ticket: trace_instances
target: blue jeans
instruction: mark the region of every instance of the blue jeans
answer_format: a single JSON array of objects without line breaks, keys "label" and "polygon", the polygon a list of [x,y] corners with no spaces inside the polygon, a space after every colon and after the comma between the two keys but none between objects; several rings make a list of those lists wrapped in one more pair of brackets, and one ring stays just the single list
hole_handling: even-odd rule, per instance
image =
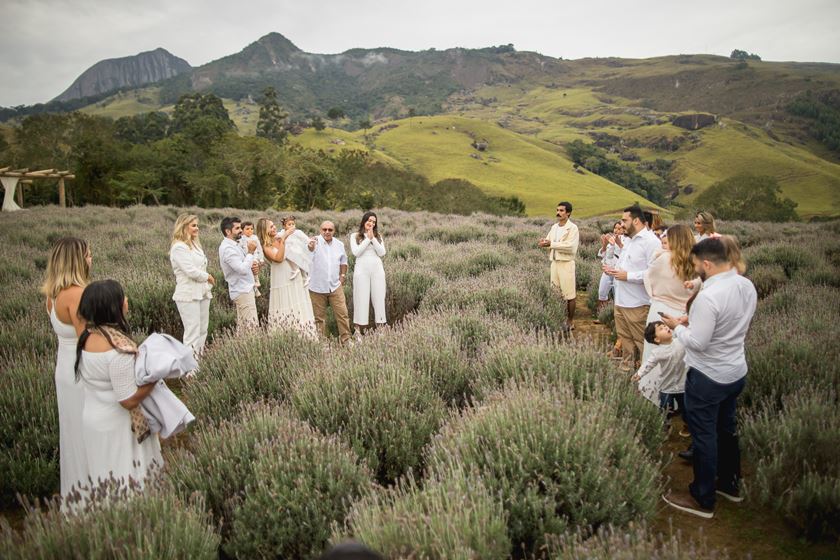
[{"label": "blue jeans", "polygon": [[[685,421],[685,414],[684,393],[669,393],[659,392],[660,405],[660,409],[667,412],[676,412],[683,416]],[[675,403],[677,406],[673,407]]]},{"label": "blue jeans", "polygon": [[746,383],[745,377],[729,384],[721,384],[714,381],[697,369],[690,367],[687,374],[685,389],[685,404],[687,415],[686,419],[691,433],[694,452],[693,462],[694,480],[689,486],[690,493],[701,506],[710,509],[714,507],[717,487],[725,491],[738,492],[741,473],[740,464],[740,451],[737,437],[736,402]]}]

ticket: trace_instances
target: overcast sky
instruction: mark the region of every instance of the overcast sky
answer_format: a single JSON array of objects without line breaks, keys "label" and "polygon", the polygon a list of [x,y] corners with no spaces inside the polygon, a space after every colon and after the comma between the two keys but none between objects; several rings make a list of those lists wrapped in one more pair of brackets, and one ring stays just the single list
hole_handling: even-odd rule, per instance
[{"label": "overcast sky", "polygon": [[61,93],[78,75],[99,60],[126,56],[161,47],[197,66],[238,51],[269,32],[280,32],[306,52],[335,53],[357,47],[392,47],[409,50],[477,47],[513,43],[516,48],[568,59],[600,56],[645,57],[685,53],[708,53],[727,55],[735,48],[757,53],[765,60],[840,62],[840,0],[709,0],[701,3],[682,0],[505,0],[319,0],[0,0],[0,106],[46,102]]}]

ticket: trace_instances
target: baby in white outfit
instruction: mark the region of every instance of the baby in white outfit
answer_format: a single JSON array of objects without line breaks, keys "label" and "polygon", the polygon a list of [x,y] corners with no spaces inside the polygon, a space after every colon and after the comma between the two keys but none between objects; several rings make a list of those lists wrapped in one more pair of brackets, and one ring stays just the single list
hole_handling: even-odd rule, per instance
[{"label": "baby in white outfit", "polygon": [[292,270],[291,280],[295,279],[298,275],[303,274],[304,286],[308,286],[309,282],[309,277],[312,260],[312,254],[308,249],[308,245],[310,240],[308,236],[300,230],[294,229],[296,221],[294,216],[283,217],[281,221],[283,228],[276,236],[280,238],[285,238],[285,259],[289,264]]}]

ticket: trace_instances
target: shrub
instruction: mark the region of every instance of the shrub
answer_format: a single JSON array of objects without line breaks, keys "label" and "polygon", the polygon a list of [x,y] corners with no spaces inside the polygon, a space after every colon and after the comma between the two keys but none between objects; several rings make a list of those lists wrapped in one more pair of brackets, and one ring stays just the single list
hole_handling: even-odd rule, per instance
[{"label": "shrub", "polygon": [[419,270],[414,270],[417,266],[412,264],[412,268],[403,268],[389,267],[387,274],[386,312],[388,319],[392,324],[402,319],[408,314],[417,310],[429,289],[433,287],[436,281],[435,277]]},{"label": "shrub", "polygon": [[369,489],[371,478],[369,470],[358,462],[358,458],[336,438],[320,436],[302,421],[288,419],[267,443],[258,445],[252,475],[245,488],[244,499],[234,512],[232,534],[224,550],[238,558],[312,558],[320,555],[328,541],[332,524],[342,522],[351,502]]},{"label": "shrub", "polygon": [[45,511],[33,510],[26,516],[21,533],[15,533],[4,519],[0,521],[0,545],[6,558],[22,559],[108,559],[115,558],[143,560],[158,558],[186,559],[201,558],[212,560],[218,557],[219,536],[213,532],[211,521],[203,511],[203,505],[199,499],[193,503],[184,503],[166,490],[147,488],[146,492],[131,496],[113,497],[77,515],[67,515],[59,509],[57,503],[51,503]]},{"label": "shrub", "polygon": [[781,267],[789,279],[800,269],[813,267],[817,265],[818,261],[814,255],[805,251],[801,248],[788,243],[775,243],[757,247],[753,250],[746,252],[745,255],[750,265],[777,265]]},{"label": "shrub", "polygon": [[746,353],[749,370],[749,377],[743,401],[749,406],[769,407],[775,409],[782,409],[782,398],[793,393],[801,387],[811,387],[817,390],[827,390],[840,386],[840,370],[836,367],[840,358],[840,347],[836,342],[837,309],[840,309],[840,294],[834,289],[826,287],[817,287],[789,284],[760,302],[746,341]]},{"label": "shrub", "polygon": [[631,525],[624,529],[609,526],[599,529],[595,535],[589,536],[577,532],[561,537],[553,547],[548,557],[557,560],[724,560],[729,556],[718,550],[712,549],[704,542],[687,541],[678,534],[663,535],[654,533],[644,525]]},{"label": "shrub", "polygon": [[[443,558],[456,560],[508,558],[511,547],[506,531],[506,517],[503,509],[478,476],[465,474],[462,470],[456,470],[442,480],[430,479],[422,488],[410,477],[392,489],[383,489],[355,503],[348,516],[345,532],[388,558]],[[336,531],[333,537],[334,542],[341,541],[342,535]]]},{"label": "shrub", "polygon": [[448,244],[457,244],[489,237],[494,237],[494,234],[484,234],[481,229],[468,226],[445,227],[436,228],[432,228],[419,232],[418,239],[425,241],[437,241]]},{"label": "shrub", "polygon": [[5,507],[14,506],[16,493],[32,496],[48,496],[58,491],[59,481],[58,419],[54,378],[54,352],[37,357],[22,355],[0,375],[0,502]]},{"label": "shrub", "polygon": [[747,414],[741,430],[745,448],[755,465],[755,474],[745,482],[749,496],[760,504],[775,509],[810,539],[825,537],[840,538],[840,413],[837,393],[826,390],[814,390],[806,386],[796,393],[783,398],[784,409],[780,412],[767,409]]},{"label": "shrub", "polygon": [[229,333],[223,336],[208,348],[200,364],[200,369],[194,379],[185,380],[183,385],[185,401],[199,422],[215,422],[233,417],[238,411],[240,402],[253,402],[262,399],[285,400],[294,382],[301,372],[310,368],[312,361],[320,354],[321,349],[317,342],[308,340],[291,331],[257,332],[240,336]]},{"label": "shrub", "polygon": [[433,476],[444,477],[464,464],[473,467],[480,473],[492,494],[499,496],[508,515],[508,531],[515,547],[523,546],[527,550],[534,550],[544,544],[546,534],[558,535],[573,527],[590,531],[605,523],[623,525],[634,519],[652,517],[658,496],[658,469],[630,430],[614,421],[606,404],[575,399],[569,390],[534,385],[509,386],[506,390],[493,394],[479,406],[467,409],[461,416],[454,417],[435,440],[428,453],[429,468]]},{"label": "shrub", "polygon": [[748,275],[755,287],[759,298],[765,298],[787,282],[788,278],[783,267],[778,264],[758,264],[760,265],[750,266]]},{"label": "shrub", "polygon": [[616,370],[608,358],[596,347],[583,344],[577,346],[566,343],[560,343],[544,338],[533,340],[513,338],[486,350],[482,358],[476,392],[478,400],[510,382],[518,383],[543,382],[559,389],[569,388],[576,398],[595,402],[608,403],[611,417],[629,433],[636,434],[650,454],[656,454],[663,440],[662,419],[659,411],[644,399],[640,398],[633,384],[623,375]]},{"label": "shrub", "polygon": [[420,467],[422,450],[444,418],[445,406],[429,378],[418,376],[398,358],[394,358],[386,347],[358,347],[346,352],[331,354],[322,366],[312,369],[300,377],[292,392],[291,403],[299,416],[324,433],[339,434],[368,463],[380,482],[392,482],[410,469]]},{"label": "shrub", "polygon": [[216,425],[211,425],[193,433],[190,442],[190,449],[181,448],[173,450],[165,462],[168,479],[177,493],[183,497],[188,497],[197,492],[202,496],[225,537],[229,534],[234,512],[243,499],[246,486],[253,477],[253,465],[259,457],[260,446],[282,432],[291,422],[287,413],[263,404],[253,404],[245,406],[236,419],[223,421]]}]

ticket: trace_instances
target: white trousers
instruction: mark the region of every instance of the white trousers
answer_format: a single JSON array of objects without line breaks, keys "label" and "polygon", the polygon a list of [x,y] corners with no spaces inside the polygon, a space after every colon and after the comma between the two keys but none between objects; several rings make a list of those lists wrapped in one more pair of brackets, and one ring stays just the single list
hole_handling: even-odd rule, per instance
[{"label": "white trousers", "polygon": [[371,303],[373,304],[376,324],[382,324],[387,323],[385,309],[386,285],[384,268],[381,260],[377,258],[365,258],[356,261],[354,269],[353,282],[353,299],[354,315],[353,320],[354,324],[365,326],[369,324],[369,308]]},{"label": "white trousers", "polygon": [[208,331],[210,298],[206,298],[201,300],[194,300],[187,302],[180,301],[176,303],[184,327],[183,344],[192,348],[196,357],[202,353],[206,340]]}]

